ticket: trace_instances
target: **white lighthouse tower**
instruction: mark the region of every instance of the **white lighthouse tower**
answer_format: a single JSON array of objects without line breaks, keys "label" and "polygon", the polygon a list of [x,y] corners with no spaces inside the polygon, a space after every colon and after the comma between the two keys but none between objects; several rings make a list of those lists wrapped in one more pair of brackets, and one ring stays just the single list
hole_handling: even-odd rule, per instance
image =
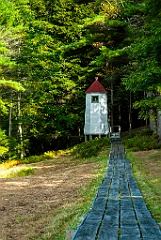
[{"label": "white lighthouse tower", "polygon": [[100,139],[103,135],[107,135],[109,131],[108,127],[108,123],[107,119],[108,119],[107,99],[107,92],[100,82],[98,81],[98,77],[96,77],[95,80],[87,90],[86,93],[86,101],[85,120],[84,133],[85,137],[85,141],[90,140],[92,140],[93,135],[94,136],[98,136]]}]

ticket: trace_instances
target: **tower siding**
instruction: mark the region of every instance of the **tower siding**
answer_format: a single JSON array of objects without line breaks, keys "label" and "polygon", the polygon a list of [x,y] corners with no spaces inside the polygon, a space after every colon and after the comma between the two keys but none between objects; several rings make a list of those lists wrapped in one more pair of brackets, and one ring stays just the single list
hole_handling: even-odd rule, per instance
[{"label": "tower siding", "polygon": [[105,93],[101,93],[95,92],[93,93],[86,93],[86,102],[85,121],[84,134],[87,135],[106,135],[108,134],[108,130],[107,113],[108,115],[107,108],[107,94]]}]

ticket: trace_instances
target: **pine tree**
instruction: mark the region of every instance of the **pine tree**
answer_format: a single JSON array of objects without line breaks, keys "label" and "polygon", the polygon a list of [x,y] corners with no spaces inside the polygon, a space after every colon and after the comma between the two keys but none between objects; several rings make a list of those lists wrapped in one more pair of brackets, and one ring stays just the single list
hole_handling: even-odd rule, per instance
[{"label": "pine tree", "polygon": [[[141,11],[139,17],[142,21],[142,25],[138,24],[134,27],[137,28],[137,33],[135,36],[135,41],[131,46],[129,50],[129,56],[131,56],[131,64],[128,69],[129,75],[124,79],[124,83],[128,89],[130,89],[134,92],[144,92],[144,94],[141,101],[138,101],[134,104],[135,108],[141,109],[140,118],[147,119],[149,116],[149,110],[151,109],[156,115],[157,109],[161,109],[161,103],[158,97],[161,88],[160,81],[161,74],[160,57],[160,35],[159,33],[161,28],[160,23],[160,2],[158,1],[145,0],[144,14],[141,15]],[[134,29],[134,30],[136,34],[136,30]]]}]

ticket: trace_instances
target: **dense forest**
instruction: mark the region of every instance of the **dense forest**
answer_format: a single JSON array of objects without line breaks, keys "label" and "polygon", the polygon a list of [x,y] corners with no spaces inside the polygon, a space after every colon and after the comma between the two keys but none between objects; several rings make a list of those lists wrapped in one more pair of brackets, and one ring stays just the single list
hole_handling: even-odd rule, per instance
[{"label": "dense forest", "polygon": [[161,88],[161,2],[157,0],[73,0],[0,0],[0,110],[0,154],[2,159],[22,157],[39,154],[45,151],[64,148],[83,140],[84,115],[85,107],[85,91],[94,80],[95,76],[99,76],[99,80],[107,90],[108,94],[109,120],[110,124],[120,124],[123,131],[140,126],[146,123],[149,116],[149,111],[152,110],[155,116],[156,111],[161,108],[160,96]]}]

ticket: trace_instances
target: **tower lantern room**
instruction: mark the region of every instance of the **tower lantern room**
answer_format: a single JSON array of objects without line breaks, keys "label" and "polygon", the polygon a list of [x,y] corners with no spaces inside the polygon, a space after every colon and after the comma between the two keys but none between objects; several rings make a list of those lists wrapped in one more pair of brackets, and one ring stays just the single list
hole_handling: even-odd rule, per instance
[{"label": "tower lantern room", "polygon": [[98,81],[98,77],[96,77],[95,80],[86,91],[86,100],[85,119],[85,124],[84,129],[85,141],[90,140],[97,135],[100,139],[104,134],[104,136],[108,134],[109,131],[108,126],[108,120],[107,122],[108,117],[107,98],[107,92],[100,82]]}]

